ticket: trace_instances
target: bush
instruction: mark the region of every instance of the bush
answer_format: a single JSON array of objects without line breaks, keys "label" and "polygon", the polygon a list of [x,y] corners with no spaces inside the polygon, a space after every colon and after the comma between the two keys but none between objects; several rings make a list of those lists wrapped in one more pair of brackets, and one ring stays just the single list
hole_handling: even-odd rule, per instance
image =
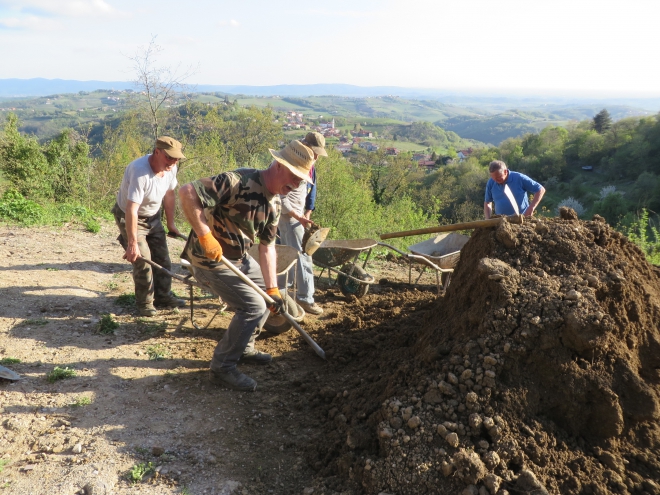
[{"label": "bush", "polygon": [[0,218],[13,222],[29,225],[37,223],[41,220],[44,215],[44,208],[32,200],[25,199],[16,189],[10,189],[4,193],[0,202]]},{"label": "bush", "polygon": [[617,192],[606,195],[602,200],[594,202],[593,212],[602,216],[613,226],[621,217],[625,215],[628,210],[626,202],[621,194]]},{"label": "bush", "polygon": [[649,219],[649,215],[647,210],[643,209],[641,215],[638,220],[632,223],[626,231],[627,237],[641,249],[645,254],[649,262],[655,265],[660,265],[660,233],[656,227],[652,225]]}]

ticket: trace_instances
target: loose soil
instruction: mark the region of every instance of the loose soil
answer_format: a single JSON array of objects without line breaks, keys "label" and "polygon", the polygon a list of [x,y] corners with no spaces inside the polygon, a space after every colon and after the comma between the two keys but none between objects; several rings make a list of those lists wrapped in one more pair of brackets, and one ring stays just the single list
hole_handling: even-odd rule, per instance
[{"label": "loose soil", "polygon": [[[117,306],[116,297],[132,291],[128,264],[122,262],[112,225],[95,235],[75,230],[0,228],[0,294],[0,358],[19,358],[21,363],[6,365],[23,376],[21,382],[0,381],[3,424],[0,428],[0,484],[6,493],[27,494],[119,493],[262,494],[555,494],[660,493],[660,330],[660,271],[647,263],[639,250],[599,219],[584,223],[567,210],[561,217],[477,230],[465,247],[446,294],[439,297],[434,285],[408,286],[408,266],[393,257],[371,263],[368,270],[379,281],[364,298],[345,297],[324,279],[316,295],[325,312],[321,317],[307,317],[303,326],[327,353],[324,363],[293,330],[279,336],[261,336],[257,347],[276,356],[271,366],[242,368],[259,383],[256,393],[244,394],[210,387],[206,376],[208,361],[232,314],[217,315],[207,330],[195,330],[186,311],[166,311],[154,319],[137,319],[133,308]],[[195,319],[205,325],[218,307],[215,300],[203,297]],[[133,466],[150,463],[156,471],[132,485],[126,475]],[[76,377],[50,383],[45,379],[55,366],[75,369]],[[100,333],[101,315],[112,313],[120,325],[112,334]],[[177,255],[183,244],[172,239],[171,252]],[[180,296],[188,291],[177,283]]]}]

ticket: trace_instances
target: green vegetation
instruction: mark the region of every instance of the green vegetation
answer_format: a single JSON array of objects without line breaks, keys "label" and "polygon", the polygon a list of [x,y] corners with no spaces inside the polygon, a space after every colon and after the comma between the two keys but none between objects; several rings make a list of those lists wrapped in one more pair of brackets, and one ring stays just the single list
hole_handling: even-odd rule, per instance
[{"label": "green vegetation", "polygon": [[7,357],[5,358],[0,359],[0,365],[5,365],[18,364],[22,361],[21,360],[16,358]]},{"label": "green vegetation", "polygon": [[67,367],[61,368],[57,365],[52,372],[48,373],[47,378],[48,382],[53,383],[59,380],[67,379],[72,378],[76,376],[76,371],[73,369]]},{"label": "green vegetation", "polygon": [[157,344],[152,346],[147,347],[146,351],[149,358],[151,360],[159,361],[167,359],[171,357],[171,353],[163,346],[161,344]]},{"label": "green vegetation", "polygon": [[8,459],[0,459],[0,473],[2,473],[5,467],[10,464],[11,461]]},{"label": "green vegetation", "polygon": [[120,324],[114,320],[113,315],[109,314],[103,314],[99,323],[99,332],[102,334],[114,334],[116,329],[119,328]]},{"label": "green vegetation", "polygon": [[77,397],[76,401],[70,404],[71,407],[81,407],[92,404],[92,399],[86,396],[83,396],[78,398]]},{"label": "green vegetation", "polygon": [[123,294],[119,296],[115,299],[115,304],[124,307],[130,307],[135,306],[136,302],[135,295],[134,293],[129,293],[127,294]]},{"label": "green vegetation", "polygon": [[140,463],[135,465],[127,472],[126,477],[131,484],[136,484],[142,481],[143,478],[149,474],[154,473],[155,469],[152,462],[146,463]]},{"label": "green vegetation", "polygon": [[21,324],[21,325],[26,326],[30,325],[31,326],[40,326],[45,325],[49,323],[49,321],[45,319],[25,319]]},{"label": "green vegetation", "polygon": [[[287,109],[303,112],[308,125],[335,119],[335,126],[347,135],[368,129],[375,138],[363,138],[380,146],[380,150],[368,152],[355,146],[347,159],[332,148],[337,138],[328,139],[329,157],[318,160],[318,200],[313,219],[320,224],[331,228],[331,239],[377,238],[379,233],[481,219],[484,187],[489,177],[487,166],[492,159],[503,159],[511,169],[525,173],[547,187],[539,214],[554,215],[561,204],[571,205],[585,219],[596,212],[636,241],[651,259],[655,259],[660,205],[660,123],[658,116],[622,118],[629,109],[618,107],[603,109],[552,106],[503,112],[503,108],[467,109],[432,101],[407,100],[391,96],[373,98],[321,97],[295,98],[251,98],[213,93],[191,95],[162,93],[163,100],[146,101],[138,94],[101,92],[79,95],[79,100],[103,99],[110,110],[91,118],[83,107],[75,107],[75,94],[16,102],[17,113],[8,113],[0,138],[0,220],[24,225],[59,224],[73,221],[89,232],[100,232],[100,218],[107,218],[127,163],[151,150],[154,132],[172,135],[184,143],[187,160],[180,163],[178,179],[180,184],[240,167],[266,168],[271,159],[268,149],[278,147],[285,140],[302,137],[307,130],[282,131]],[[27,134],[19,119],[27,119],[37,103],[44,106],[43,120],[56,119],[70,111],[76,122],[39,137]],[[124,294],[116,299],[117,305],[134,306],[134,294]],[[149,331],[160,331],[168,324],[137,321]],[[412,151],[421,151],[431,167],[420,166]],[[459,161],[457,151],[472,147],[470,156]],[[405,249],[409,242],[398,238],[391,243]],[[401,154],[388,154],[386,147],[397,147]],[[163,83],[149,80],[146,71],[144,85]],[[183,227],[184,220],[179,211],[177,221]],[[482,143],[499,143],[496,148]]]},{"label": "green vegetation", "polygon": [[626,233],[630,240],[636,244],[644,253],[650,263],[660,266],[660,233],[659,229],[650,223],[649,218],[648,211],[644,208],[638,220],[632,222],[628,228]]}]

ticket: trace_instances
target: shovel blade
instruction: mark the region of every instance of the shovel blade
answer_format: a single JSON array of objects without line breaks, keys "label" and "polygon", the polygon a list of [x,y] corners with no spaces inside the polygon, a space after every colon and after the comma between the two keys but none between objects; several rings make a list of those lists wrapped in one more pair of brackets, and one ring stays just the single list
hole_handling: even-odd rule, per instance
[{"label": "shovel blade", "polygon": [[319,228],[311,233],[305,241],[303,245],[303,251],[307,254],[311,256],[321,245],[327,237],[330,229],[328,228]]}]

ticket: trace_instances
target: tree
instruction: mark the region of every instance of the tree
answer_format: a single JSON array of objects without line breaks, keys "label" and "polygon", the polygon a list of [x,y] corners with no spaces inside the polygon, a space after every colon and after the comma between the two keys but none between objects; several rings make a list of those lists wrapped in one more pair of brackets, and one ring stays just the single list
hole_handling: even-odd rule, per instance
[{"label": "tree", "polygon": [[21,135],[18,129],[18,117],[11,112],[7,117],[7,121],[0,142],[0,169],[13,187],[22,195],[29,199],[51,199],[53,192],[48,163],[40,148],[38,141],[34,138]]},{"label": "tree", "polygon": [[260,109],[254,105],[245,109],[241,109],[229,118],[223,131],[223,136],[225,144],[234,157],[239,166],[247,166],[258,158],[259,154],[267,152],[269,148],[275,148],[283,136],[281,127],[274,122],[272,107]]},{"label": "tree", "polygon": [[594,130],[600,134],[604,133],[611,128],[612,124],[612,120],[609,113],[606,109],[602,109],[593,119],[593,126]]},{"label": "tree", "polygon": [[158,65],[157,55],[162,51],[162,47],[156,44],[156,36],[153,36],[148,46],[139,48],[137,53],[128,59],[132,61],[135,74],[134,84],[138,87],[137,95],[139,107],[147,112],[154,140],[158,137],[162,122],[163,107],[166,103],[175,104],[187,87],[184,81],[196,71],[191,67],[182,70],[179,66],[174,67]]}]

